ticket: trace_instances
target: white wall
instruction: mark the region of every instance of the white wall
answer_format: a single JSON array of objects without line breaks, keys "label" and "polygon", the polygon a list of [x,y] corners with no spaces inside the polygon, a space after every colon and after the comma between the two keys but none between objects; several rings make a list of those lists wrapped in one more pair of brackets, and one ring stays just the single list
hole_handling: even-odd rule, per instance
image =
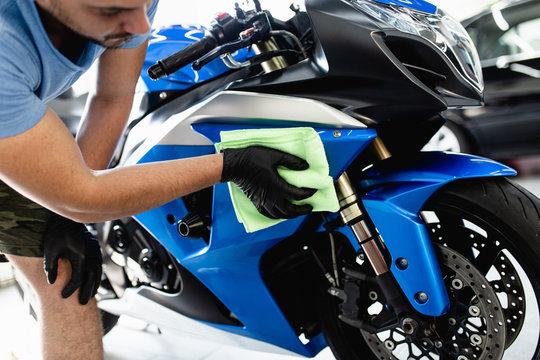
[{"label": "white wall", "polygon": [[[234,2],[242,4],[242,0],[198,0],[194,1],[180,0],[160,0],[160,2],[154,23],[165,24],[175,24],[175,23],[208,25],[216,13],[225,11],[234,14]],[[260,0],[262,7],[271,10],[273,15],[281,19],[289,19],[293,14],[289,9],[289,5],[293,2],[299,2],[294,0]]]},{"label": "white wall", "polygon": [[[233,12],[234,2],[243,3],[239,0],[198,0],[194,1],[178,0],[160,0],[160,4],[156,15],[155,24],[173,24],[177,23],[192,24],[200,24],[207,25],[217,12],[222,11]],[[431,2],[441,7],[458,19],[461,20],[476,13],[486,7],[488,3],[493,3],[495,0],[431,0]],[[289,5],[293,2],[304,4],[302,0],[260,0],[263,7],[270,9],[276,18],[285,19],[291,17],[293,13],[289,9]]]}]

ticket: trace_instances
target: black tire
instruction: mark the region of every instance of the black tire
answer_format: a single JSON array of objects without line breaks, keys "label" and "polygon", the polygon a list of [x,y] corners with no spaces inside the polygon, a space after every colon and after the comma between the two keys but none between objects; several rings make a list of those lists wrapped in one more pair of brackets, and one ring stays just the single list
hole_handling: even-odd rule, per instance
[{"label": "black tire", "polygon": [[[337,360],[398,359],[501,359],[540,359],[539,325],[540,275],[540,200],[523,188],[504,178],[459,180],[448,185],[436,193],[424,207],[422,214],[428,226],[441,266],[451,301],[450,313],[433,321],[437,324],[446,324],[437,328],[440,339],[446,336],[437,346],[424,344],[420,350],[403,339],[401,328],[385,332],[386,339],[381,334],[371,334],[345,324],[337,318],[340,300],[329,296],[324,297],[324,310],[321,314],[321,328]],[[470,313],[473,303],[482,310],[475,318]],[[468,341],[474,334],[480,345],[471,345]],[[471,281],[459,284],[460,279],[469,277]],[[471,325],[471,318],[478,322]],[[493,301],[488,299],[492,293]]]},{"label": "black tire", "polygon": [[[98,309],[100,316],[101,320],[102,328],[102,333],[104,337],[107,334],[115,327],[119,320],[119,316],[100,309]],[[100,288],[98,294],[103,294],[103,293],[115,296],[114,291],[110,283],[108,278],[104,275],[100,284]],[[98,295],[97,300],[98,298],[98,308],[99,308],[99,302],[100,296]]]},{"label": "black tire", "polygon": [[100,309],[99,311],[101,318],[103,337],[107,334],[115,327],[118,322],[119,318],[119,316],[113,314],[102,310]]}]

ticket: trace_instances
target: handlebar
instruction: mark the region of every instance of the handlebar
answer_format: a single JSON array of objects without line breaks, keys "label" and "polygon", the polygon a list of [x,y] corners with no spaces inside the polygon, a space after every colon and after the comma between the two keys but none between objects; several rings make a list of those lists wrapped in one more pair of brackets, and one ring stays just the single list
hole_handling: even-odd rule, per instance
[{"label": "handlebar", "polygon": [[257,29],[253,28],[240,34],[240,38],[238,40],[224,44],[224,45],[217,47],[202,57],[197,60],[193,62],[192,66],[193,70],[197,71],[214,59],[218,57],[223,54],[230,53],[234,52],[240,49],[248,46],[258,41],[263,39],[268,33],[269,28],[265,27],[267,28]]},{"label": "handlebar", "polygon": [[242,17],[235,18],[226,13],[219,13],[212,28],[208,30],[203,38],[191,44],[179,51],[159,61],[148,69],[148,74],[152,80],[157,80],[173,73],[190,63],[194,63],[193,70],[198,70],[205,64],[225,52],[231,52],[250,45],[262,39],[269,34],[271,27],[267,14],[264,12],[258,12],[248,18]]},{"label": "handlebar", "polygon": [[213,35],[207,34],[201,39],[187,46],[181,50],[159,61],[148,69],[148,74],[152,80],[157,80],[173,73],[203,56],[214,49],[219,44]]}]

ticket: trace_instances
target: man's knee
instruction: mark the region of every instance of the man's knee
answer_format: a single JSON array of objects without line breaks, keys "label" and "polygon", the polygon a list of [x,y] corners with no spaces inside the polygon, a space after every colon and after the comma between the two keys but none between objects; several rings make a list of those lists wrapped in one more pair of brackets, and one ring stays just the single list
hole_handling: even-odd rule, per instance
[{"label": "man's knee", "polygon": [[[54,284],[49,284],[43,269],[43,258],[25,257],[7,255],[9,260],[15,268],[29,284],[35,292],[41,303],[46,302],[55,301],[62,299],[61,294],[62,290],[71,278],[71,267],[69,262],[64,259],[59,259],[58,266],[58,275]],[[77,301],[77,297],[78,293],[77,292],[71,296]],[[69,298],[63,305],[69,305],[71,299]]]}]

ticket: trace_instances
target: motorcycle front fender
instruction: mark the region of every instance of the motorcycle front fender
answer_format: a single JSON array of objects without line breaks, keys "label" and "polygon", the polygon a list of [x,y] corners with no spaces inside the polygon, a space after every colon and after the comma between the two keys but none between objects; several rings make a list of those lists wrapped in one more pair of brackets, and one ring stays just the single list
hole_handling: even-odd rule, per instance
[{"label": "motorcycle front fender", "polygon": [[358,184],[362,195],[362,201],[366,210],[382,238],[391,256],[390,269],[405,295],[416,310],[424,315],[437,316],[445,314],[449,309],[449,300],[436,256],[425,224],[420,215],[420,211],[428,199],[439,189],[446,184],[459,179],[516,175],[516,171],[493,160],[465,154],[438,152],[421,152],[404,160],[397,161],[390,159],[369,170]]}]

